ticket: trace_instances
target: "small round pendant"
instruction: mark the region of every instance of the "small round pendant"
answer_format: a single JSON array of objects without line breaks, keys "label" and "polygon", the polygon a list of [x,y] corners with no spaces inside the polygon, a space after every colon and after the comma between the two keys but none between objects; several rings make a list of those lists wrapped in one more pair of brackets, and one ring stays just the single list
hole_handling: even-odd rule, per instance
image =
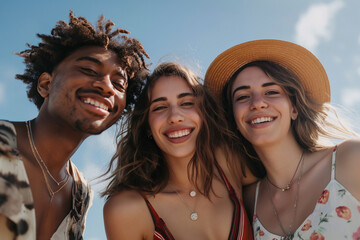
[{"label": "small round pendant", "polygon": [[195,212],[193,212],[193,214],[192,212],[190,216],[191,220],[196,221],[198,218],[198,214]]},{"label": "small round pendant", "polygon": [[195,197],[196,195],[196,191],[192,190],[192,192],[191,190],[189,194],[191,197]]}]

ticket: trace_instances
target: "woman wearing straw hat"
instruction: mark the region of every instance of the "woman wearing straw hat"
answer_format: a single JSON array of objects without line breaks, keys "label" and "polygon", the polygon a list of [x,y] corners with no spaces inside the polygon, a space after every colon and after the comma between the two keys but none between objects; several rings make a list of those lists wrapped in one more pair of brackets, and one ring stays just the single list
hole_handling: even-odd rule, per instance
[{"label": "woman wearing straw hat", "polygon": [[[236,185],[228,172],[226,161],[228,157],[227,151],[222,152],[215,150],[223,145],[229,132],[226,128],[226,121],[220,114],[216,102],[200,83],[198,77],[188,69],[176,63],[163,63],[157,67],[149,78],[129,120],[126,134],[118,144],[118,150],[110,165],[115,167],[111,177],[111,181],[104,194],[109,197],[104,208],[105,227],[108,239],[220,239],[249,240],[253,239],[251,227],[241,200],[241,189],[237,189]],[[242,183],[247,183],[244,177]]]},{"label": "woman wearing straw hat", "polygon": [[205,76],[205,84],[224,106],[231,130],[237,133],[241,140],[238,144],[247,152],[249,165],[261,163],[265,169],[259,167],[256,175],[264,177],[257,183],[250,186],[245,190],[244,199],[249,215],[253,215],[253,230],[255,239],[360,239],[360,173],[360,142],[356,140],[347,140],[337,146],[331,146],[319,140],[323,138],[343,138],[348,134],[354,134],[339,124],[335,124],[329,121],[329,112],[333,109],[330,104],[330,86],[325,70],[317,58],[306,49],[293,43],[277,40],[256,40],[237,45],[220,54],[211,64]]}]

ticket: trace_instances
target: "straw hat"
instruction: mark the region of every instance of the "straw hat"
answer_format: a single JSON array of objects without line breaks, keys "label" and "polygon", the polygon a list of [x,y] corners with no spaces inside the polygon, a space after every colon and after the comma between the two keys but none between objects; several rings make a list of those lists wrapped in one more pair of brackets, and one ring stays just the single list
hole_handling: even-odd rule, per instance
[{"label": "straw hat", "polygon": [[256,40],[243,43],[235,46],[225,51],[216,57],[214,61],[210,65],[206,73],[204,82],[211,92],[217,99],[221,99],[222,90],[224,86],[238,69],[250,62],[261,60],[265,60],[274,62],[286,68],[296,75],[300,80],[306,91],[312,99],[321,103],[330,102],[330,87],[327,75],[320,61],[309,51],[303,47],[290,42],[279,40]]}]

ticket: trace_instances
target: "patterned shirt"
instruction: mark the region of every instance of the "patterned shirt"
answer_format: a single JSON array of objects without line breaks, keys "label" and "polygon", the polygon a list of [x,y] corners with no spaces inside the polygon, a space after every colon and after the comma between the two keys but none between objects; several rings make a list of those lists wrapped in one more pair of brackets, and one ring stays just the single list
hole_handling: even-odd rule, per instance
[{"label": "patterned shirt", "polygon": [[[0,232],[1,240],[14,239],[20,240],[31,239],[36,239],[36,223],[35,212],[32,193],[30,188],[29,181],[23,162],[20,157],[17,146],[15,127],[10,122],[4,121],[0,121]],[[73,179],[72,198],[72,208],[68,214],[63,220],[56,231],[51,238],[51,240],[70,239],[83,239],[83,234],[85,227],[85,220],[86,214],[91,204],[93,195],[90,187],[80,172],[72,162],[69,163],[69,173]]]}]

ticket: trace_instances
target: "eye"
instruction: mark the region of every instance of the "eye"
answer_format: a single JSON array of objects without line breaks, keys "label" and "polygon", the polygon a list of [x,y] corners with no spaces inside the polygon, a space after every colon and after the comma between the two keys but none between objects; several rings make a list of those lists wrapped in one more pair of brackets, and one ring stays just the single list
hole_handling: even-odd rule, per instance
[{"label": "eye", "polygon": [[150,111],[153,112],[158,112],[167,108],[166,106],[162,105],[158,106],[156,106]]},{"label": "eye", "polygon": [[123,79],[115,79],[117,80],[113,80],[112,82],[114,86],[118,89],[125,91],[127,88],[127,82]]},{"label": "eye", "polygon": [[195,102],[191,101],[186,101],[182,103],[181,106],[190,107],[195,105]]},{"label": "eye", "polygon": [[235,102],[242,102],[249,98],[249,96],[247,95],[242,95],[238,96],[235,96],[234,100],[235,98]]},{"label": "eye", "polygon": [[82,67],[80,67],[81,72],[82,72],[87,75],[92,76],[97,76],[98,74],[97,72],[90,68]]},{"label": "eye", "polygon": [[280,92],[275,90],[270,90],[266,92],[266,95],[275,95],[280,94]]}]

